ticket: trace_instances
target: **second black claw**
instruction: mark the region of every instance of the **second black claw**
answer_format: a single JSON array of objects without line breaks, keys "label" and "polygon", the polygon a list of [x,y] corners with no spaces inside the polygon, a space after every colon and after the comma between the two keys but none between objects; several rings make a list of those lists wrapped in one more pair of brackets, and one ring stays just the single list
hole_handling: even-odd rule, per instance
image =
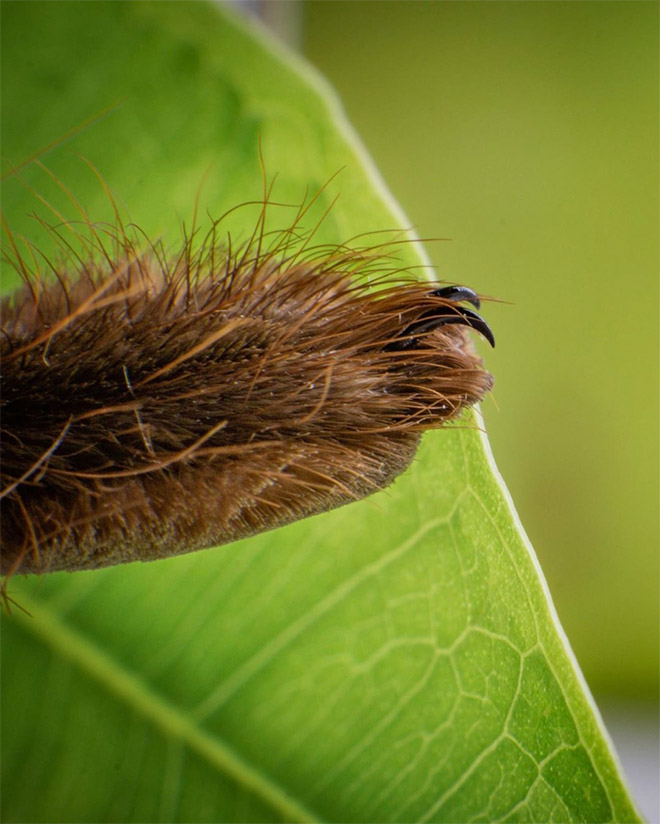
[{"label": "second black claw", "polygon": [[452,303],[439,305],[425,312],[413,323],[403,330],[399,338],[385,346],[387,351],[405,350],[416,346],[419,337],[445,325],[456,324],[467,326],[478,332],[494,347],[495,343],[494,335],[487,323],[480,315],[471,310],[459,305],[462,301],[472,304],[476,309],[480,308],[480,301],[478,295],[472,290],[466,287],[456,285],[439,288],[428,293],[432,296],[441,298]]}]

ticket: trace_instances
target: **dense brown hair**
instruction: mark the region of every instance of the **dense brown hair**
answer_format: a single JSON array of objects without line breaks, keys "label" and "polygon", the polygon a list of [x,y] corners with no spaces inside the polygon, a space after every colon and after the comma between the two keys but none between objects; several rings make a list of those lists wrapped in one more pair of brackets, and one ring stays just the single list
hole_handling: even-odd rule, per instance
[{"label": "dense brown hair", "polygon": [[56,260],[23,255],[10,232],[9,256],[24,284],[2,303],[2,574],[87,569],[136,560],[150,560],[221,544],[354,501],[388,485],[411,461],[423,430],[439,427],[482,398],[493,382],[468,340],[467,328],[474,328],[493,342],[489,327],[464,301],[480,307],[476,293],[463,287],[437,287],[397,270],[391,256],[397,244],[314,246],[300,228],[302,209],[291,226],[276,234],[264,231],[266,203],[250,241],[234,250],[214,223],[206,238],[186,237],[175,255],[127,230],[119,219],[113,228],[89,225],[95,250],[81,254],[63,241]]}]

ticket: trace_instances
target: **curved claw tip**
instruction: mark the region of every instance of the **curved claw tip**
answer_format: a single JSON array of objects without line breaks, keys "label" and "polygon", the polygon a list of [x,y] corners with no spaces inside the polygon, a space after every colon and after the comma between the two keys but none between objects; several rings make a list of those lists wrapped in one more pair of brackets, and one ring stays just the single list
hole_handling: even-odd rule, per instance
[{"label": "curved claw tip", "polygon": [[480,333],[494,349],[495,345],[494,334],[486,321],[480,315],[473,311],[457,304],[461,302],[468,302],[477,308],[481,307],[478,295],[472,290],[466,287],[458,286],[448,286],[432,291],[431,295],[456,304],[452,306],[443,305],[422,314],[419,319],[407,327],[401,334],[400,339],[389,344],[385,349],[396,350],[411,348],[416,345],[419,336],[439,328],[445,325],[456,324],[467,326]]},{"label": "curved claw tip", "polygon": [[466,324],[480,333],[489,343],[494,348],[495,346],[495,340],[493,332],[487,322],[477,313],[465,308],[459,307],[460,311],[467,322]]}]

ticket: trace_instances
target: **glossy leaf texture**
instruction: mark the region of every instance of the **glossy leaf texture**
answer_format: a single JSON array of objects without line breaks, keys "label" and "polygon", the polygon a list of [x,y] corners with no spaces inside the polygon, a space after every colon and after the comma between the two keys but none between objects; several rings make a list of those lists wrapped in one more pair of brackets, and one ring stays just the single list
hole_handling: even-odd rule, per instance
[{"label": "glossy leaf texture", "polygon": [[[638,821],[613,754],[553,610],[538,566],[491,458],[478,415],[426,438],[412,468],[389,489],[359,503],[232,545],[161,562],[9,581],[9,593],[21,606],[3,617],[3,819],[9,821],[540,821]],[[330,181],[307,216],[311,229],[339,195],[316,234],[317,242],[342,242],[365,232],[406,228],[405,220],[382,184],[330,92],[310,68],[215,4],[197,3],[3,3],[3,207],[10,227],[48,248],[51,238],[28,213],[35,212],[51,223],[76,217],[76,202],[95,221],[112,215],[106,191],[81,157],[93,163],[117,201],[146,232],[176,247],[179,223],[194,214],[218,216],[239,203],[261,199],[260,141],[268,177],[278,174],[272,199],[295,205]],[[423,269],[424,256],[409,242],[400,248],[398,265]],[[239,210],[227,219],[233,236],[247,235]],[[12,275],[3,271],[3,287],[12,286]]]}]

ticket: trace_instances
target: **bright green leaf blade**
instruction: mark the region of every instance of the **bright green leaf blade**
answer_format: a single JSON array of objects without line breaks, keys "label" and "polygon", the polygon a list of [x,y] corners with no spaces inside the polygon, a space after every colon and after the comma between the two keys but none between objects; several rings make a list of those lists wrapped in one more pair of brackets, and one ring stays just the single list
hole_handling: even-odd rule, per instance
[{"label": "bright green leaf blade", "polygon": [[[470,425],[428,436],[413,467],[390,489],[360,503],[227,547],[151,564],[10,581],[11,593],[32,615],[15,610],[3,625],[3,819],[15,821],[638,821],[549,601],[540,573],[491,463],[484,437]],[[402,222],[324,92],[306,80],[308,71],[239,27],[217,7],[203,4],[3,3],[3,154],[13,166],[117,101],[119,105],[42,158],[95,218],[109,209],[100,185],[72,150],[91,160],[140,226],[173,239],[179,217],[189,218],[199,181],[212,164],[199,205],[215,214],[261,193],[256,141],[261,136],[268,173],[279,173],[277,197],[296,203],[344,166],[319,203],[319,215],[338,191],[341,195],[318,236],[336,242],[364,231],[393,228]],[[28,164],[5,182],[3,203],[12,229],[36,235],[24,213],[36,209],[29,183],[71,217],[72,204],[40,168]],[[414,247],[406,246],[400,260],[411,266],[421,261]]]}]

